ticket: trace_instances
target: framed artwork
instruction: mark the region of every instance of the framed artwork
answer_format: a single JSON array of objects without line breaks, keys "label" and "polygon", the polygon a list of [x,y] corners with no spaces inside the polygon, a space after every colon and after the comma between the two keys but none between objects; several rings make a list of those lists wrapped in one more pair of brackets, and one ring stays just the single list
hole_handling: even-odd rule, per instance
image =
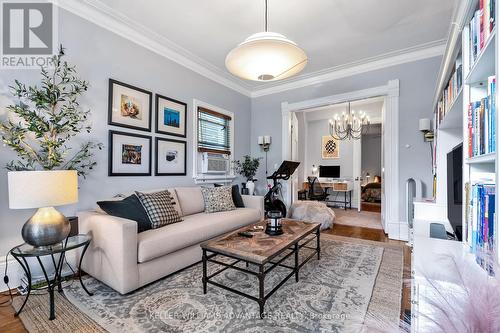
[{"label": "framed artwork", "polygon": [[321,149],[322,155],[322,159],[332,159],[339,158],[340,154],[340,144],[339,140],[336,139],[329,135],[327,136],[322,136],[322,145]]},{"label": "framed artwork", "polygon": [[152,144],[152,140],[151,136],[115,131],[109,131],[109,165],[108,176],[151,176],[151,166]]},{"label": "framed artwork", "polygon": [[108,114],[108,124],[111,125],[151,132],[152,104],[152,93],[143,89],[111,79],[109,81]]},{"label": "framed artwork", "polygon": [[155,129],[157,133],[182,137],[186,138],[187,114],[187,104],[158,94],[156,94],[156,124]]},{"label": "framed artwork", "polygon": [[186,142],[177,140],[160,138],[156,137],[155,144],[156,163],[155,168],[155,176],[186,176],[187,149]]}]

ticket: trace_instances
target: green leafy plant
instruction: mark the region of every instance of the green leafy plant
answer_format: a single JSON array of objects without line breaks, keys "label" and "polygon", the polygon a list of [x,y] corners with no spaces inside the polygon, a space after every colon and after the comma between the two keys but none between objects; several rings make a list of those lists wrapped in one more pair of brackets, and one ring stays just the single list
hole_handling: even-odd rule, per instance
[{"label": "green leafy plant", "polygon": [[57,55],[52,58],[52,68],[41,67],[41,86],[27,86],[16,79],[14,85],[10,87],[12,95],[17,99],[16,104],[7,106],[8,120],[0,122],[0,133],[2,141],[17,153],[18,160],[9,162],[6,167],[10,171],[33,170],[75,170],[84,178],[96,164],[93,152],[96,148],[102,150],[102,144],[91,141],[84,142],[77,151],[68,145],[70,140],[82,131],[91,132],[91,126],[88,120],[90,110],[81,110],[77,99],[88,89],[89,83],[78,78],[75,67],[62,60],[65,51],[61,46]]},{"label": "green leafy plant", "polygon": [[253,158],[249,155],[245,155],[241,160],[237,160],[233,162],[235,171],[236,172],[241,175],[245,177],[248,181],[253,181],[257,171],[260,164],[260,160],[263,158]]}]

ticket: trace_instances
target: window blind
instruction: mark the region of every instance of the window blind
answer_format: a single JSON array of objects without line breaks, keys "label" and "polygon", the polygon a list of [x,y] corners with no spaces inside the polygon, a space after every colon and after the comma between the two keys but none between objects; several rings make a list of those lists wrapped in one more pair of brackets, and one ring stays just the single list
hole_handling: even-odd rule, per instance
[{"label": "window blind", "polygon": [[229,154],[231,149],[230,134],[230,125],[231,117],[202,107],[198,107],[198,152],[211,152]]}]

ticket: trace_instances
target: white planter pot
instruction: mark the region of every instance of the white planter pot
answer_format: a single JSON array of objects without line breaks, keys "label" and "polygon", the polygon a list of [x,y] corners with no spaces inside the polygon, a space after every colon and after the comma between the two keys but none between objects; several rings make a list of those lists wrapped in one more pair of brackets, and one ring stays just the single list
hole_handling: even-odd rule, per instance
[{"label": "white planter pot", "polygon": [[248,188],[249,194],[250,195],[254,195],[255,187],[255,183],[252,181],[247,181],[246,186],[247,190]]}]

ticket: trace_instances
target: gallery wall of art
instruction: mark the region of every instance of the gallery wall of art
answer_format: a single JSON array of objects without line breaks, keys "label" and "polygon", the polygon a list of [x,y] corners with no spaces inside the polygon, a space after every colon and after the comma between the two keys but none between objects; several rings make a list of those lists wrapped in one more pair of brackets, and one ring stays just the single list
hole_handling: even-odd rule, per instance
[{"label": "gallery wall of art", "polygon": [[[88,139],[104,143],[104,149],[96,152],[97,165],[87,178],[79,180],[79,202],[75,205],[61,207],[61,211],[69,217],[78,211],[93,208],[97,200],[109,198],[119,193],[175,186],[190,186],[194,184],[192,176],[192,124],[194,113],[192,106],[193,98],[234,112],[235,130],[239,133],[235,139],[234,158],[250,153],[250,124],[251,105],[250,98],[218,84],[107,30],[61,9],[59,15],[60,24],[59,39],[66,49],[66,61],[76,66],[80,77],[90,82],[90,88],[80,101],[82,108],[91,110],[92,133],[78,136],[74,141],[75,146]],[[22,241],[20,232],[23,224],[32,214],[32,210],[21,210],[13,211],[8,209],[7,172],[2,166],[0,173],[0,253],[5,253],[13,246]],[[38,70],[2,70],[0,77],[0,119],[6,119],[5,107],[13,102],[8,87],[17,79],[27,84],[37,83],[40,78]],[[7,148],[0,146],[0,167],[17,156]],[[114,94],[110,94],[110,78],[124,84],[112,86]],[[109,165],[110,155],[116,163]],[[161,156],[156,166],[156,155]]]}]

